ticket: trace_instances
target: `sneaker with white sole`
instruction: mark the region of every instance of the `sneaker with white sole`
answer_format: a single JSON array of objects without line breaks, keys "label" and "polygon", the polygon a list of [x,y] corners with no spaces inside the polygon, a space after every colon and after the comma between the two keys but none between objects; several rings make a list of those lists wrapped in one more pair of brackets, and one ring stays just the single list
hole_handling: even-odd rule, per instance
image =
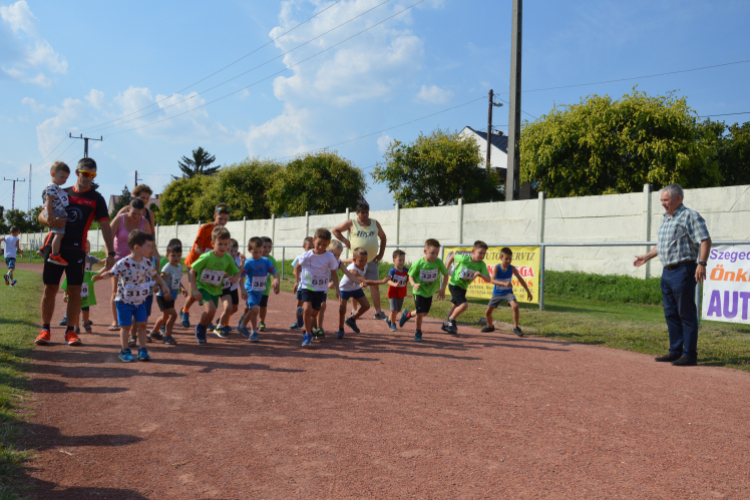
[{"label": "sneaker with white sole", "polygon": [[302,347],[307,347],[311,345],[312,339],[312,335],[310,334],[305,333],[303,337]]},{"label": "sneaker with white sole", "polygon": [[135,358],[134,358],[130,349],[125,349],[120,352],[120,353],[118,357],[121,361],[127,363],[136,361],[135,360]]},{"label": "sneaker with white sole", "polygon": [[259,342],[259,337],[258,332],[254,331],[248,337],[249,342]]},{"label": "sneaker with white sole", "polygon": [[150,361],[151,359],[146,348],[140,348],[138,352],[138,360],[141,361]]},{"label": "sneaker with white sole", "polygon": [[374,316],[376,320],[383,320],[387,319],[387,315],[382,311],[378,311]]},{"label": "sneaker with white sole", "polygon": [[180,310],[181,325],[186,328],[189,328],[190,326],[189,316],[189,312],[181,311]]}]

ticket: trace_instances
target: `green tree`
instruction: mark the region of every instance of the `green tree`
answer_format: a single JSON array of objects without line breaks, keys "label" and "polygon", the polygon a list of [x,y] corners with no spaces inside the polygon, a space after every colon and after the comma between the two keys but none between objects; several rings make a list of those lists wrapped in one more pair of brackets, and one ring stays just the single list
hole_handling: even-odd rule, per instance
[{"label": "green tree", "polygon": [[722,186],[750,184],[750,122],[741,124],[736,123],[728,126],[723,122],[718,122],[707,120],[703,123],[706,133],[706,139],[715,149],[716,157],[723,180]]},{"label": "green tree", "polygon": [[205,192],[210,191],[216,178],[199,175],[191,178],[176,179],[165,187],[160,197],[161,203],[160,209],[155,215],[156,221],[161,224],[173,224],[177,223],[184,224],[195,223],[199,221],[208,221],[211,217],[211,210],[206,214],[201,211],[201,199]]},{"label": "green tree", "polygon": [[521,182],[539,182],[539,189],[554,197],[593,195],[641,191],[644,183],[651,183],[657,189],[674,182],[688,188],[719,186],[722,180],[714,147],[703,139],[705,133],[685,98],[677,98],[672,95],[653,97],[634,89],[632,93],[624,95],[620,100],[594,95],[581,100],[579,104],[556,107],[547,115],[532,123],[525,123],[520,142]]},{"label": "green tree", "polygon": [[378,164],[372,175],[376,182],[385,183],[397,202],[405,207],[421,207],[454,204],[460,197],[470,203],[498,201],[503,197],[498,175],[494,171],[488,174],[483,165],[478,143],[471,138],[460,136],[458,131],[452,132],[446,130],[436,129],[428,136],[421,134],[414,142],[409,144],[394,140],[389,146],[384,156],[384,162]]},{"label": "green tree", "polygon": [[17,226],[22,233],[43,231],[43,228],[37,219],[38,215],[42,210],[42,206],[34,208],[28,213],[18,209],[8,210],[4,211],[5,225],[8,229],[12,226]]},{"label": "green tree", "polygon": [[354,206],[358,199],[362,198],[368,189],[364,173],[353,165],[351,161],[340,156],[334,151],[325,151],[315,154],[308,154],[292,161],[278,170],[273,180],[273,185],[268,193],[269,205],[272,213],[282,216],[295,216],[304,215],[307,210],[312,214],[324,214],[345,212],[346,208]]},{"label": "green tree", "polygon": [[112,210],[110,214],[110,218],[114,219],[117,213],[124,207],[130,204],[132,197],[131,192],[126,184],[123,189],[117,200],[114,204]]},{"label": "green tree", "polygon": [[[182,178],[192,178],[199,175],[210,176],[216,173],[221,168],[220,166],[212,167],[208,167],[216,160],[215,156],[211,155],[201,147],[200,147],[192,151],[192,158],[190,158],[183,156],[181,161],[178,161],[178,165],[182,173]],[[178,178],[173,176],[174,180]]]}]

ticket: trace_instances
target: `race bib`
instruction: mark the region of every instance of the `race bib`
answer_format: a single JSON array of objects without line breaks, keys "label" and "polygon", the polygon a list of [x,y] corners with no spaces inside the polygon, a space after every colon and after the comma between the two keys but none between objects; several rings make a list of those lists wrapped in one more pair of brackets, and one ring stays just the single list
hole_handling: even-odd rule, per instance
[{"label": "race bib", "polygon": [[64,206],[66,207],[70,204],[69,203],[68,193],[61,189],[58,192],[58,196]]},{"label": "race bib", "polygon": [[433,270],[420,270],[420,281],[424,283],[428,283],[436,281],[438,278],[438,268]]},{"label": "race bib", "polygon": [[406,287],[407,281],[407,276],[395,275],[393,277],[393,281],[397,283],[399,288],[400,287]]},{"label": "race bib", "polygon": [[323,276],[313,276],[311,279],[311,285],[315,288],[322,288],[327,287],[330,280],[330,276],[325,275]]},{"label": "race bib", "polygon": [[137,284],[125,285],[122,296],[122,300],[127,303],[138,304],[142,302],[146,299],[149,294],[150,288],[148,283],[141,284]]},{"label": "race bib", "polygon": [[232,285],[229,277],[225,277],[223,281],[223,288],[226,289],[231,288]]},{"label": "race bib", "polygon": [[463,280],[473,280],[475,276],[474,275],[475,271],[469,269],[465,267],[464,266],[459,274],[459,278]]},{"label": "race bib", "polygon": [[88,297],[89,293],[89,284],[87,283],[83,283],[81,286],[81,292],[80,294],[81,298],[85,298]]},{"label": "race bib", "polygon": [[267,279],[268,275],[267,274],[263,276],[252,276],[252,291],[255,292],[265,291],[267,284]]},{"label": "race bib", "polygon": [[200,282],[210,285],[217,286],[221,286],[223,282],[224,278],[225,272],[220,270],[212,270],[204,269],[202,273],[200,278]]},{"label": "race bib", "polygon": [[170,288],[173,290],[179,290],[179,288],[181,284],[181,276],[173,275],[171,281]]}]

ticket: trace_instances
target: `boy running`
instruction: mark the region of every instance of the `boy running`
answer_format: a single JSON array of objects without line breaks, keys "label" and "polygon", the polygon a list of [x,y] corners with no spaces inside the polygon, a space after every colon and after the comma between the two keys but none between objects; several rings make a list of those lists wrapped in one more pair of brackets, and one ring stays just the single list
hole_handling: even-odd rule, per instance
[{"label": "boy running", "polygon": [[[259,237],[252,237],[247,244],[251,257],[246,259],[243,269],[242,276],[246,278],[245,289],[247,296],[246,304],[249,312],[244,316],[240,331],[243,336],[247,337],[250,342],[258,342],[258,317],[267,285],[269,275],[273,277],[272,286],[275,293],[279,294],[279,281],[276,269],[271,260],[263,256],[264,250],[264,240]],[[252,332],[247,331],[247,323],[251,323]]]},{"label": "boy running", "polygon": [[[92,333],[90,317],[90,307],[97,304],[95,295],[93,277],[96,273],[93,272],[93,264],[102,264],[106,261],[101,260],[94,256],[90,255],[90,242],[87,240],[85,248],[85,263],[84,278],[81,287],[81,310],[82,318],[81,325],[86,333]],[[64,300],[67,304],[68,299],[67,288],[67,277],[60,288],[65,291]],[[67,313],[60,322],[60,326],[67,325]],[[77,325],[74,330],[76,334],[80,334],[80,329]]]},{"label": "boy running", "polygon": [[495,331],[493,319],[493,312],[502,302],[506,302],[511,306],[513,314],[514,326],[513,332],[520,337],[524,334],[519,326],[519,321],[520,311],[516,298],[513,293],[512,285],[512,278],[515,277],[527,292],[528,301],[532,301],[532,295],[526,283],[516,268],[511,265],[512,257],[512,250],[507,247],[501,248],[500,264],[495,266],[493,279],[491,281],[494,285],[492,297],[486,310],[487,327],[483,328],[480,332],[487,333]]},{"label": "boy running", "polygon": [[224,276],[230,276],[230,283],[237,283],[242,275],[233,258],[227,252],[231,236],[229,232],[222,224],[213,229],[211,236],[213,250],[205,252],[193,264],[189,275],[190,283],[190,295],[194,301],[199,301],[205,309],[200,322],[195,328],[195,336],[199,345],[207,344],[206,334],[208,326],[214,318],[218,304],[223,291]]},{"label": "boy running", "polygon": [[[272,287],[272,276],[269,274],[266,288],[260,303],[260,310],[259,314],[260,320],[257,331],[262,332],[266,330],[265,320],[267,312],[267,307],[268,301]],[[262,238],[264,244],[263,251],[263,257],[268,258],[276,269],[278,269],[278,265],[276,260],[271,254],[273,247],[273,240],[269,237],[266,236]],[[280,292],[276,291],[274,292],[278,294]]]},{"label": "boy running", "polygon": [[333,281],[336,292],[336,298],[340,297],[337,271],[339,267],[339,263],[332,253],[326,250],[331,241],[331,233],[327,229],[318,228],[314,236],[313,249],[306,252],[299,258],[295,268],[295,274],[300,276],[300,281],[299,285],[303,307],[305,331],[302,344],[303,347],[310,346],[312,339],[312,323],[316,320],[327,292],[329,282]]},{"label": "boy running", "polygon": [[[240,282],[231,283],[229,278],[224,278],[221,300],[224,308],[217,325],[214,330],[213,333],[220,338],[227,338],[232,328],[228,326],[231,316],[238,311],[239,307],[240,293]],[[238,268],[242,268],[242,260],[239,251],[239,244],[236,239],[231,238],[228,252],[233,259]],[[247,300],[243,288],[243,300]]]},{"label": "boy running", "polygon": [[70,168],[64,163],[59,161],[52,164],[50,169],[51,181],[42,193],[44,204],[44,209],[47,219],[50,223],[50,232],[52,233],[51,248],[51,253],[47,261],[62,266],[67,266],[68,262],[60,256],[60,252],[61,244],[65,234],[65,227],[59,228],[54,227],[53,224],[60,220],[67,219],[67,209],[69,201],[67,192],[63,190],[63,186],[66,182],[70,174]]},{"label": "boy running", "polygon": [[[474,279],[479,278],[486,282],[491,281],[487,267],[483,260],[489,247],[485,242],[478,240],[474,243],[471,255],[457,254],[450,256],[446,264],[449,269],[455,263],[454,269],[449,281],[449,288],[452,298],[452,308],[446,320],[441,327],[442,330],[454,335],[458,334],[456,321],[459,316],[468,309],[468,301],[466,297],[468,287]],[[448,281],[447,275],[444,281]]]},{"label": "boy running", "polygon": [[[339,314],[339,329],[337,333],[337,338],[340,339],[344,338],[344,323],[356,333],[361,333],[355,321],[370,309],[370,304],[361,286],[377,284],[378,286],[382,281],[373,281],[365,279],[368,256],[367,251],[363,248],[359,247],[354,249],[353,254],[353,262],[345,269],[349,272],[342,279],[340,285]],[[350,299],[357,302],[359,306],[354,314],[345,320],[348,300]],[[350,275],[358,276],[356,280],[351,279]]]},{"label": "boy running", "polygon": [[292,262],[293,273],[295,277],[295,284],[293,288],[293,293],[296,294],[297,301],[296,314],[296,322],[289,328],[293,330],[300,328],[304,328],[303,309],[302,305],[301,290],[299,289],[300,279],[296,266],[300,258],[306,252],[312,249],[314,245],[313,243],[314,239],[311,237],[306,237],[303,241],[303,254],[298,255]]},{"label": "boy running", "polygon": [[[419,259],[409,270],[409,280],[413,288],[416,311],[416,329],[414,341],[422,342],[422,333],[421,329],[423,317],[429,313],[432,304],[433,296],[440,284],[440,275],[450,275],[442,260],[438,257],[440,250],[440,243],[435,239],[428,239],[425,243],[424,252],[425,256]],[[402,314],[399,324],[401,328],[414,315],[406,309]],[[438,298],[442,300],[445,296],[446,280],[438,292]]]},{"label": "boy running", "polygon": [[10,227],[10,236],[0,238],[0,242],[5,242],[4,259],[9,271],[4,276],[5,285],[15,286],[17,282],[13,275],[16,265],[16,258],[19,253],[23,259],[23,253],[20,248],[19,229],[15,226]]},{"label": "boy running", "polygon": [[390,316],[386,321],[391,331],[396,331],[396,321],[398,313],[402,310],[404,300],[406,296],[409,269],[405,267],[405,252],[401,250],[394,250],[393,255],[394,266],[389,272],[384,281],[389,287],[387,294],[389,301]]},{"label": "boy running", "polygon": [[156,297],[156,301],[162,315],[153,326],[153,330],[148,335],[153,339],[158,339],[158,332],[163,326],[165,333],[161,341],[167,345],[177,345],[176,340],[172,337],[173,328],[177,318],[177,313],[174,307],[177,296],[181,293],[187,297],[187,292],[184,287],[182,281],[182,270],[181,266],[182,252],[182,242],[178,239],[173,239],[168,242],[166,254],[164,257],[168,260],[161,268],[160,275],[167,285],[167,289],[160,289]]},{"label": "boy running", "polygon": [[130,255],[118,261],[110,271],[99,273],[92,278],[95,281],[112,276],[118,277],[116,301],[117,318],[120,329],[121,351],[118,358],[124,362],[133,362],[134,358],[128,345],[130,327],[133,322],[137,325],[139,345],[138,357],[139,361],[151,361],[146,347],[147,341],[146,323],[147,319],[145,302],[154,280],[160,288],[167,289],[167,285],[154,268],[150,258],[153,248],[154,239],[152,235],[139,230],[133,230],[128,237],[128,246],[131,251]]}]

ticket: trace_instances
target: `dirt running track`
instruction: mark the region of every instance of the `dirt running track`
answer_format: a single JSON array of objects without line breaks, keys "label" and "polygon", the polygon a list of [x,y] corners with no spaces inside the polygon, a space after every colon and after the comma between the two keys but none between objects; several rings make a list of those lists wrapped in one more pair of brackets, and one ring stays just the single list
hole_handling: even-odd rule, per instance
[{"label": "dirt running track", "polygon": [[[43,499],[461,498],[554,499],[750,498],[749,425],[750,376],[746,373],[709,367],[679,368],[655,363],[651,356],[504,333],[486,334],[463,326],[457,339],[440,332],[437,320],[429,320],[423,344],[413,342],[413,323],[394,335],[379,320],[360,321],[364,333],[338,341],[330,335],[307,351],[300,348],[301,336],[284,328],[294,321],[292,295],[271,296],[268,332],[254,345],[235,334],[227,341],[210,336],[208,346],[199,347],[186,329],[177,329],[178,347],[151,344],[152,363],[123,364],[117,360],[117,334],[105,331],[110,318],[105,304],[93,309],[94,335],[82,335],[83,347],[62,345],[63,328],[53,327],[53,345],[36,349],[31,369],[35,412],[23,445],[40,450],[30,469],[34,491]],[[96,284],[101,305],[109,295],[109,282]],[[59,321],[64,307],[60,295],[55,319]],[[328,314],[326,331],[334,330],[334,316]]]}]

